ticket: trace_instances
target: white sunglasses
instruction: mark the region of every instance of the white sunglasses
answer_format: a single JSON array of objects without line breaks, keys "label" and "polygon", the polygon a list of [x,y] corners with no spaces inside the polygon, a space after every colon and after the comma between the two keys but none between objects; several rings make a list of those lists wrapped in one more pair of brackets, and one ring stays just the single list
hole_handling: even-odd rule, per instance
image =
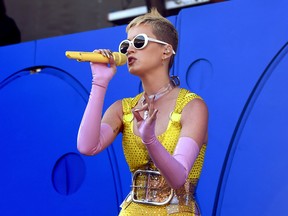
[{"label": "white sunglasses", "polygon": [[[143,34],[139,34],[131,40],[131,41],[127,39],[122,41],[119,45],[119,52],[125,54],[126,54],[128,49],[130,45],[130,44],[136,49],[144,49],[147,45],[149,41],[159,43],[165,45],[169,45],[169,44],[163,41],[152,38],[149,38],[146,34],[142,33]],[[172,48],[172,52],[174,55],[176,54],[174,50]]]}]

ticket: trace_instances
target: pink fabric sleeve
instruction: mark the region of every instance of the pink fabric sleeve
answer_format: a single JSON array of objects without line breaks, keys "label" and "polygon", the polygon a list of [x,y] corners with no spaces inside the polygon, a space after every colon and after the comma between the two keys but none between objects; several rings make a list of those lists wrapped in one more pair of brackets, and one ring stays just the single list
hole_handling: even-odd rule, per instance
[{"label": "pink fabric sleeve", "polygon": [[155,165],[160,171],[165,178],[168,183],[172,188],[176,189],[180,187],[184,184],[195,161],[199,153],[199,149],[198,145],[192,138],[188,137],[180,137],[178,141],[173,155],[168,152],[158,140],[155,134],[155,127],[156,121],[151,119],[142,121],[139,127],[139,132],[143,143],[145,144],[150,156],[153,161]]},{"label": "pink fabric sleeve", "polygon": [[174,152],[173,157],[181,164],[182,164],[185,170],[185,181],[188,176],[190,171],[191,170],[198,155],[200,151],[198,145],[194,139],[189,137],[180,137]]},{"label": "pink fabric sleeve", "polygon": [[77,147],[80,153],[87,155],[94,155],[101,152],[101,151],[105,149],[105,145],[106,146],[111,143],[112,143],[113,140],[111,139],[113,135],[113,131],[110,125],[105,123],[101,123],[100,127],[100,131],[98,136],[97,138],[97,133],[95,133],[95,136],[85,136],[83,132],[82,134],[79,130],[78,137]]},{"label": "pink fabric sleeve", "polygon": [[[83,154],[88,155],[93,155],[98,153],[104,149],[104,147],[111,143],[113,138],[113,131],[111,127],[107,124],[101,123],[103,104],[107,86],[112,76],[108,74],[108,70],[107,66],[99,64],[91,64],[93,78],[91,90],[89,100],[87,105],[79,128],[77,140],[77,147],[79,151]],[[104,73],[106,75],[100,75]]]}]

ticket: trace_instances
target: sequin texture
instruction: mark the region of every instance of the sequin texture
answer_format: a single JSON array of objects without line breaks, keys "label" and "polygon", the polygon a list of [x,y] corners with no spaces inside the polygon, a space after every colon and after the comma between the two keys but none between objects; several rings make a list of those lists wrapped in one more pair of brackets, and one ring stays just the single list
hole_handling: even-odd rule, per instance
[{"label": "sequin texture", "polygon": [[[171,215],[169,214],[178,215],[200,215],[200,211],[194,197],[197,184],[202,168],[206,148],[206,144],[203,145],[197,158],[189,174],[187,182],[192,185],[189,194],[185,193],[180,193],[182,189],[185,190],[184,186],[177,190],[175,193],[180,195],[173,197],[170,203],[162,206],[156,206],[145,204],[124,201],[120,214],[121,216],[136,215]],[[126,160],[132,173],[141,168],[145,167],[151,161],[147,151],[140,138],[133,133],[133,117],[132,110],[137,104],[137,103],[141,98],[143,94],[139,94],[133,98],[126,98],[122,100],[123,112],[123,122],[124,126],[123,131],[123,140],[122,144]],[[170,154],[172,154],[176,146],[179,136],[181,130],[181,126],[180,122],[181,118],[181,113],[185,105],[192,100],[196,98],[200,98],[199,96],[184,89],[181,89],[179,93],[174,111],[171,114],[167,129],[164,133],[157,137],[158,139]],[[156,170],[156,166],[152,167]],[[189,196],[188,198],[184,196]]]}]

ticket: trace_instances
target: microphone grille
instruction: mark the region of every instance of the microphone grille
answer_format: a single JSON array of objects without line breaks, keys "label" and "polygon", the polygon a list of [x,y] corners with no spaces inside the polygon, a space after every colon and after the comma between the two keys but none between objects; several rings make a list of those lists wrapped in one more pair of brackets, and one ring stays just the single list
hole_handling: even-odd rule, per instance
[{"label": "microphone grille", "polygon": [[127,61],[127,57],[126,55],[119,52],[113,52],[112,55],[113,53],[113,57],[117,66],[124,65]]}]

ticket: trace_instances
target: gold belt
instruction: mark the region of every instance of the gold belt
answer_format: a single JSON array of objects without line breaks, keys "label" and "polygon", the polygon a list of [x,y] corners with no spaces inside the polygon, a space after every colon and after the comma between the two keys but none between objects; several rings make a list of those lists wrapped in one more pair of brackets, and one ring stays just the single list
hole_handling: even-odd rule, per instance
[{"label": "gold belt", "polygon": [[138,170],[134,172],[132,179],[132,184],[133,182],[131,194],[132,201],[139,203],[149,204],[154,205],[164,205],[170,202],[173,196],[174,192],[174,191],[166,182],[164,178],[160,173],[159,171],[149,170]]},{"label": "gold belt", "polygon": [[178,189],[174,190],[169,186],[164,178],[159,171],[153,170],[138,170],[133,173],[132,182],[132,189],[124,201],[121,205],[121,209],[125,209],[133,202],[143,204],[148,204],[156,206],[166,205],[167,215],[174,214],[174,213],[189,212],[194,213],[194,215],[201,215],[200,210],[196,202],[194,197],[195,187],[197,179],[187,179],[184,185]]}]

